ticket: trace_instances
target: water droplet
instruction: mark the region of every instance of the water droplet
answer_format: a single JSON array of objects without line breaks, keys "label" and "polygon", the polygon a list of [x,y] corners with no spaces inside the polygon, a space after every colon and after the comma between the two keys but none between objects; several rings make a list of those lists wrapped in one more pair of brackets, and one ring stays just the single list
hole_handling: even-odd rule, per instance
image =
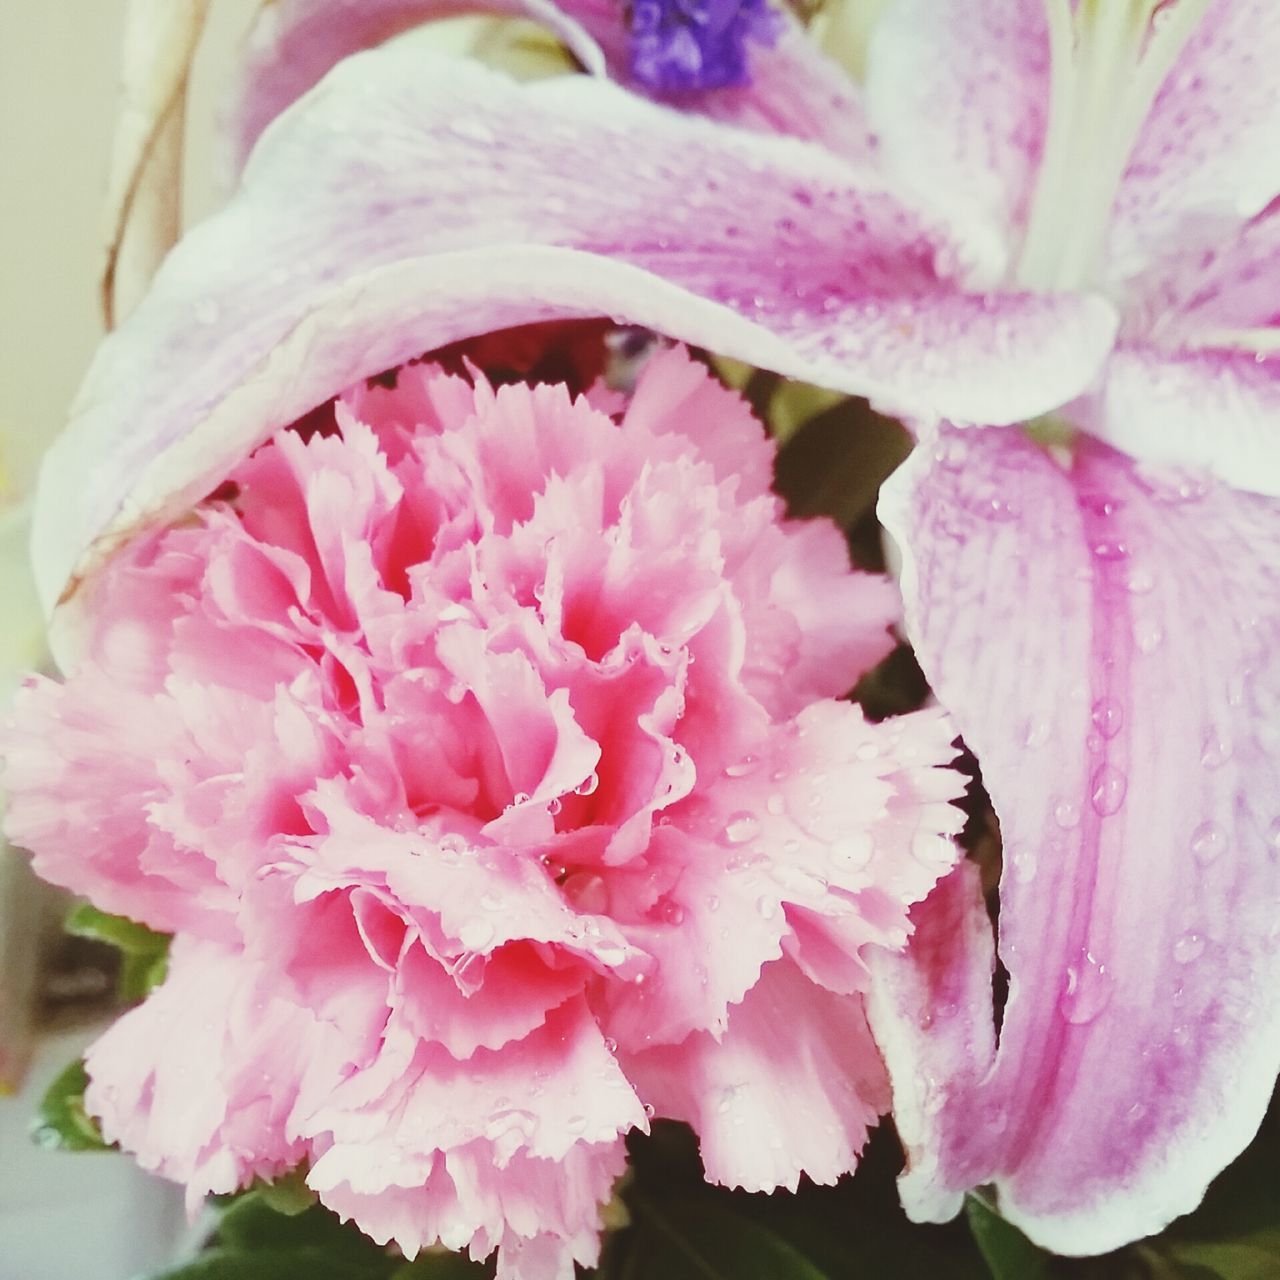
[{"label": "water droplet", "polygon": [[1109,740],[1115,738],[1123,725],[1123,710],[1118,704],[1106,699],[1101,699],[1094,704],[1092,711],[1092,719],[1094,724],[1103,737]]},{"label": "water droplet", "polygon": [[780,794],[774,793],[768,799],[766,803],[766,809],[767,813],[773,816],[780,816],[784,811],[785,806],[783,798]]},{"label": "water droplet", "polygon": [[1215,822],[1209,821],[1197,827],[1191,838],[1190,849],[1196,860],[1203,864],[1208,864],[1216,860],[1227,848],[1227,837],[1224,829]]},{"label": "water droplet", "polygon": [[1068,968],[1059,1007],[1065,1020],[1076,1025],[1089,1023],[1098,1017],[1111,998],[1113,983],[1105,965],[1100,962],[1086,949]]},{"label": "water droplet", "polygon": [[968,445],[963,439],[957,436],[950,436],[942,441],[935,451],[935,459],[943,469],[954,472],[962,469],[968,454]]},{"label": "water droplet", "polygon": [[760,761],[755,755],[748,755],[741,760],[726,767],[725,776],[732,778],[740,778],[749,775],[759,769]]},{"label": "water droplet", "polygon": [[560,814],[563,806],[560,798],[557,797],[550,800],[547,805],[547,812],[554,817]]},{"label": "water droplet", "polygon": [[530,794],[522,792],[516,792],[513,797],[510,807],[518,807],[527,804],[530,799]]},{"label": "water droplet", "polygon": [[479,951],[491,943],[495,935],[494,927],[488,920],[474,919],[465,923],[458,932],[458,941],[468,951]]},{"label": "water droplet", "polygon": [[603,1041],[604,1046],[607,1052],[614,1055],[618,1049],[618,1044],[616,1040],[610,1037],[605,1037]]},{"label": "water droplet", "polygon": [[1206,945],[1204,937],[1199,933],[1192,931],[1182,935],[1174,944],[1173,953],[1175,961],[1180,964],[1188,964],[1199,958],[1204,952]]},{"label": "water droplet", "polygon": [[833,842],[830,848],[830,859],[836,866],[846,869],[860,869],[868,864],[874,851],[874,844],[870,833],[866,831],[857,831],[844,836]]},{"label": "water droplet", "polygon": [[1273,853],[1280,853],[1280,817],[1276,817],[1269,825],[1267,829],[1266,836],[1267,841]]},{"label": "water droplet", "polygon": [[706,901],[707,910],[713,913],[719,910],[720,904],[720,900],[718,896],[714,895],[710,895]]},{"label": "water droplet", "polygon": [[663,921],[672,925],[679,925],[685,918],[684,908],[678,903],[669,899],[664,901],[660,909],[660,914]]},{"label": "water droplet", "polygon": [[1128,591],[1133,595],[1138,596],[1147,595],[1154,589],[1155,583],[1154,577],[1150,570],[1142,567],[1134,567],[1129,573],[1126,583]]},{"label": "water droplet", "polygon": [[1232,757],[1232,746],[1215,731],[1210,731],[1206,736],[1202,747],[1201,762],[1206,768],[1213,769],[1219,768]]},{"label": "water droplet", "polygon": [[566,1128],[569,1133],[575,1135],[580,1135],[585,1131],[587,1124],[587,1118],[583,1115],[576,1115],[569,1117],[566,1121]]},{"label": "water droplet", "polygon": [[438,845],[439,851],[448,858],[468,852],[470,846],[463,837],[455,833],[446,833],[439,838]]},{"label": "water droplet", "polygon": [[593,771],[574,789],[576,794],[583,796],[588,796],[592,794],[597,790],[599,783],[598,775]]},{"label": "water droplet", "polygon": [[1134,642],[1141,653],[1148,655],[1155,653],[1160,647],[1163,642],[1165,634],[1163,626],[1156,620],[1149,618],[1135,620],[1133,630]]},{"label": "water droplet", "polygon": [[1063,799],[1056,804],[1054,810],[1054,819],[1058,826],[1066,831],[1078,825],[1081,817],[1079,805],[1067,799]]},{"label": "water droplet", "polygon": [[763,920],[769,921],[775,918],[778,912],[778,904],[776,900],[767,896],[763,896],[757,900],[757,912]]},{"label": "water droplet", "polygon": [[656,1107],[651,1103],[646,1103],[642,1105],[644,1113],[647,1118],[652,1119],[656,1114]]},{"label": "water droplet", "polygon": [[860,744],[855,751],[855,758],[860,761],[867,762],[877,759],[880,754],[879,744],[869,741]]},{"label": "water droplet", "polygon": [[1094,556],[1099,560],[1106,562],[1116,562],[1126,559],[1129,553],[1127,544],[1119,539],[1101,538],[1093,542],[1091,549]]},{"label": "water droplet", "polygon": [[745,843],[753,838],[760,832],[760,821],[756,815],[748,811],[740,811],[731,815],[726,823],[723,834],[723,841],[731,846]]},{"label": "water droplet", "polygon": [[1048,742],[1051,732],[1051,727],[1047,718],[1039,717],[1031,721],[1028,721],[1024,727],[1023,738],[1024,745],[1031,749],[1037,749]]},{"label": "water droplet", "polygon": [[1104,763],[1094,774],[1092,781],[1091,802],[1096,812],[1101,816],[1111,816],[1118,812],[1123,806],[1127,790],[1127,779],[1124,773],[1113,766]]},{"label": "water droplet", "polygon": [[1037,874],[1038,864],[1036,856],[1028,851],[1020,851],[1012,856],[1012,866],[1015,877],[1020,883],[1031,883]]}]

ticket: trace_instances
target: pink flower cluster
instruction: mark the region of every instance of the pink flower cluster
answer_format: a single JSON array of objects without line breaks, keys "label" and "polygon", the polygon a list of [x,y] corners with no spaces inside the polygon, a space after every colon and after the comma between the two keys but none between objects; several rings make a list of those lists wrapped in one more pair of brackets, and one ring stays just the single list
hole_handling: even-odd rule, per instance
[{"label": "pink flower cluster", "polygon": [[110,1137],[199,1198],[301,1165],[322,1201],[379,1241],[500,1251],[501,1276],[562,1277],[597,1258],[600,1208],[625,1164],[624,1136],[658,1114],[692,1122],[712,1180],[759,1190],[847,1173],[890,1092],[866,1022],[866,951],[905,945],[909,910],[955,862],[961,776],[948,769],[953,731],[934,710],[875,725],[841,695],[891,648],[897,596],[884,579],[850,571],[842,535],[826,521],[790,522],[770,489],[773,448],[743,402],[677,348],[651,358],[629,398],[599,386],[575,400],[563,385],[501,386],[422,362],[399,368],[394,387],[364,383],[260,447],[188,518],[133,540],[88,585],[86,653],[61,683],[37,677],[22,691],[6,746],[7,832],[44,876],[176,937],[168,980],[92,1048],[88,1105]]}]

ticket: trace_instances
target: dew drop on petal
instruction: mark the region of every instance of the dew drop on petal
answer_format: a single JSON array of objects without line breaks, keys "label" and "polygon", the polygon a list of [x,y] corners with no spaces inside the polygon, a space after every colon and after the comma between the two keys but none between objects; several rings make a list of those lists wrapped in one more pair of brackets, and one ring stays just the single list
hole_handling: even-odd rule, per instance
[{"label": "dew drop on petal", "polygon": [[1093,555],[1099,560],[1106,562],[1116,562],[1126,559],[1129,553],[1127,545],[1121,540],[1105,538],[1094,542],[1091,548]]},{"label": "dew drop on petal", "polygon": [[458,941],[466,949],[470,951],[478,951],[491,943],[495,935],[494,927],[488,920],[474,919],[465,923],[458,932]]},{"label": "dew drop on petal", "polygon": [[1135,620],[1133,631],[1134,641],[1139,651],[1149,656],[1159,649],[1163,642],[1165,634],[1163,626],[1156,620],[1149,618]]},{"label": "dew drop on petal", "polygon": [[840,838],[830,845],[830,859],[836,866],[847,869],[857,869],[867,866],[874,851],[874,844],[870,833],[865,831],[857,831]]},{"label": "dew drop on petal", "polygon": [[756,771],[760,764],[759,758],[753,755],[748,755],[741,760],[726,767],[724,771],[726,776],[732,778],[739,778],[747,776]]},{"label": "dew drop on petal", "polygon": [[685,915],[684,908],[678,903],[669,899],[664,901],[660,909],[661,918],[666,923],[673,925],[678,925],[683,922]]},{"label": "dew drop on petal", "polygon": [[597,790],[599,783],[598,775],[593,771],[574,789],[576,794],[583,796],[588,796],[592,794]]},{"label": "dew drop on petal", "polygon": [[1092,711],[1092,720],[1102,737],[1109,740],[1114,738],[1119,732],[1123,723],[1123,709],[1117,704],[1107,699],[1100,699],[1094,705]]},{"label": "dew drop on petal", "polygon": [[1196,860],[1203,864],[1207,864],[1216,860],[1227,848],[1227,836],[1222,827],[1215,822],[1209,821],[1197,827],[1191,838],[1190,849]]},{"label": "dew drop on petal", "polygon": [[1219,768],[1232,757],[1232,746],[1220,736],[1217,732],[1211,731],[1206,737],[1203,743],[1201,757],[1201,762],[1206,768],[1213,769]]},{"label": "dew drop on petal", "polygon": [[1127,779],[1124,773],[1113,766],[1104,764],[1094,773],[1092,781],[1091,802],[1095,812],[1104,817],[1116,814],[1123,806],[1127,790]]},{"label": "dew drop on petal", "polygon": [[1191,931],[1182,935],[1174,944],[1173,953],[1175,961],[1180,964],[1188,964],[1199,958],[1204,952],[1206,945],[1204,937],[1197,932]]},{"label": "dew drop on petal", "polygon": [[1059,1006],[1063,1019],[1074,1024],[1087,1024],[1098,1017],[1111,999],[1113,983],[1105,965],[1097,960],[1090,951],[1084,950],[1068,968]]},{"label": "dew drop on petal", "polygon": [[723,842],[730,845],[738,845],[748,842],[758,834],[761,826],[758,816],[746,810],[733,813],[727,821],[723,833]]},{"label": "dew drop on petal", "polygon": [[1067,799],[1062,799],[1054,807],[1054,820],[1061,829],[1072,829],[1078,825],[1081,817],[1079,805]]}]

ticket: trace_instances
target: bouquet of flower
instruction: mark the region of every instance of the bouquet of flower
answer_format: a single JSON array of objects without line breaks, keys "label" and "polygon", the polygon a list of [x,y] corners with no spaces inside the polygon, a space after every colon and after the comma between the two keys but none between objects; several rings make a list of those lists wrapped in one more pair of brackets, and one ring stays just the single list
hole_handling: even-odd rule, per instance
[{"label": "bouquet of flower", "polygon": [[432,40],[433,22],[472,7],[420,0],[277,0],[262,7],[242,54],[225,128],[234,184],[225,206],[178,241],[148,285],[139,242],[163,249],[183,89],[207,5],[137,3],[106,299],[118,318],[42,471],[30,550],[58,673],[26,680],[2,734],[5,834],[44,878],[83,897],[74,926],[125,947],[131,1004],[45,1102],[44,1140],[118,1148],[217,1208],[207,1247],[177,1277],[569,1277],[1139,1276],[1280,1275],[1275,1130],[1266,1115],[1280,1060],[1280,268],[1280,9],[1267,0],[892,0],[789,12],[766,0],[539,0],[494,4],[461,53]]}]

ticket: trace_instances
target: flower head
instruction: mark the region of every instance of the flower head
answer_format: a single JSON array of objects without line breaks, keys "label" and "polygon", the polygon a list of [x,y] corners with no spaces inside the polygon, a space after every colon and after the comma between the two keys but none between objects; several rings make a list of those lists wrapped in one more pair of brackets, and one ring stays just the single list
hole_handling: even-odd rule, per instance
[{"label": "flower head", "polygon": [[711,89],[743,85],[749,82],[748,41],[771,43],[780,33],[780,18],[765,0],[633,0],[629,7],[630,69],[637,82],[652,89],[664,92]]},{"label": "flower head", "polygon": [[[21,695],[6,751],[7,829],[44,875],[178,936],[168,981],[90,1051],[88,1103],[109,1135],[199,1196],[306,1162],[309,1183],[330,1207],[410,1254],[436,1239],[482,1256],[499,1247],[504,1275],[564,1275],[596,1258],[598,1209],[624,1164],[623,1136],[658,1113],[694,1122],[712,1178],[758,1190],[847,1172],[888,1093],[862,1004],[868,948],[905,944],[908,910],[955,861],[951,730],[935,711],[876,726],[838,696],[888,650],[896,596],[881,578],[850,572],[843,537],[826,522],[787,522],[770,488],[772,448],[742,402],[677,349],[651,359],[629,398],[598,387],[574,400],[561,385],[499,386],[422,362],[399,368],[394,387],[361,385],[256,450],[188,520],[137,539],[89,587],[87,652],[62,684],[37,679]],[[795,1133],[777,1099],[812,1113]],[[786,1008],[787,1043],[772,1027]]]}]

